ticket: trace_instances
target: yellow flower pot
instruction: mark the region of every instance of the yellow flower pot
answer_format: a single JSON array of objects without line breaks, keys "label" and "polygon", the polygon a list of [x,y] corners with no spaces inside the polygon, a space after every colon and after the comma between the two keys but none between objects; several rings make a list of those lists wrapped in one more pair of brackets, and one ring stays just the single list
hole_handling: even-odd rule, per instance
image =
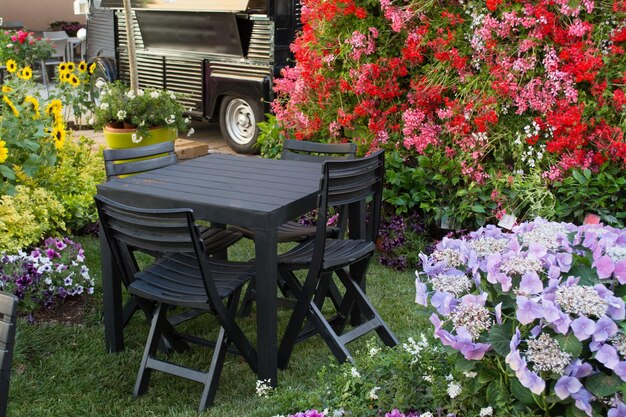
[{"label": "yellow flower pot", "polygon": [[152,128],[149,131],[149,135],[145,137],[138,143],[133,142],[132,135],[136,133],[136,129],[130,128],[117,128],[105,126],[103,130],[105,140],[108,147],[112,149],[121,149],[138,147],[151,145],[164,142],[175,141],[177,137],[177,133],[176,129],[168,127]]}]

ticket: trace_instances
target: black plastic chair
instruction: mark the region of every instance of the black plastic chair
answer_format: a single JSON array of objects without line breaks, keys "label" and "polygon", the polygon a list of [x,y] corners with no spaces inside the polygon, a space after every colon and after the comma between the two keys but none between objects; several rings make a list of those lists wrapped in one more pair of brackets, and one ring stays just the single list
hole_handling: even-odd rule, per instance
[{"label": "black plastic chair", "polygon": [[[258,355],[234,319],[237,308],[242,286],[254,276],[254,268],[249,264],[237,264],[206,256],[192,210],[188,209],[142,209],[126,206],[105,198],[96,196],[97,208],[114,261],[126,281],[130,282],[128,289],[141,303],[153,305],[151,326],[133,394],[136,398],[147,390],[152,370],[160,371],[202,383],[204,387],[198,411],[204,410],[213,403],[226,352],[231,342],[256,373]],[[170,306],[178,306],[213,313],[219,322],[220,328],[209,370],[204,372],[155,358],[161,333],[170,326],[165,313]],[[154,262],[141,270],[137,266],[134,254],[138,251],[158,255]],[[178,335],[189,342],[210,346],[214,343],[192,336]]]},{"label": "black plastic chair", "polygon": [[13,355],[16,331],[16,311],[18,300],[14,295],[0,292],[0,390],[0,417],[4,417],[6,414],[8,399]]},{"label": "black plastic chair", "polygon": [[[300,331],[307,316],[339,361],[353,360],[346,344],[374,330],[387,346],[394,346],[399,342],[371,303],[362,289],[369,263],[375,251],[375,245],[380,217],[384,171],[384,152],[380,151],[365,158],[348,161],[329,161],[324,164],[320,190],[320,200],[315,238],[300,244],[291,250],[279,256],[279,272],[298,300],[285,332],[279,349],[278,364],[283,370],[287,366],[296,342],[302,337]],[[329,208],[333,206],[346,206],[360,203],[370,198],[366,215],[368,220],[367,228],[364,239],[337,239],[327,238],[327,221]],[[322,305],[330,284],[333,271],[338,276],[346,290],[335,317],[329,320],[322,313]],[[344,333],[350,312],[355,304],[365,318],[364,322]],[[293,271],[309,269],[305,280],[301,285]]]},{"label": "black plastic chair", "polygon": [[[174,142],[165,142],[158,144],[126,149],[107,149],[103,151],[107,179],[123,177],[172,165],[177,163],[177,159],[174,148]],[[215,254],[223,254],[226,249],[239,241],[242,237],[241,233],[231,230],[215,227],[200,227],[201,235],[205,248],[205,252],[210,255]]]},{"label": "black plastic chair", "polygon": [[[288,160],[319,163],[332,160],[354,159],[357,148],[356,144],[352,143],[319,143],[286,139],[283,145],[283,151],[281,155],[281,159]],[[280,225],[277,232],[277,239],[279,243],[286,242],[299,242],[304,241],[313,237],[316,231],[316,227],[302,224],[292,220]],[[330,227],[326,230],[330,235],[339,236],[343,231],[342,225],[345,228],[345,222],[340,212],[339,227]],[[254,231],[243,227],[233,227],[233,230],[239,231],[246,237],[254,240]]]}]

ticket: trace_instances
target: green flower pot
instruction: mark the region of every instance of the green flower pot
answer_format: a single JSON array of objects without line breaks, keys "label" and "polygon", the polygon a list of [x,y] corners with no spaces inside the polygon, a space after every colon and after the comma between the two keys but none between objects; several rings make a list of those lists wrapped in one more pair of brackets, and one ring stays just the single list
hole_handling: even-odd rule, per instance
[{"label": "green flower pot", "polygon": [[112,149],[119,149],[132,148],[151,145],[164,142],[175,141],[177,137],[177,133],[176,129],[168,127],[153,128],[149,130],[149,135],[140,142],[136,143],[132,141],[132,134],[136,133],[136,129],[130,128],[117,128],[105,126],[103,130],[105,140],[108,147]]}]

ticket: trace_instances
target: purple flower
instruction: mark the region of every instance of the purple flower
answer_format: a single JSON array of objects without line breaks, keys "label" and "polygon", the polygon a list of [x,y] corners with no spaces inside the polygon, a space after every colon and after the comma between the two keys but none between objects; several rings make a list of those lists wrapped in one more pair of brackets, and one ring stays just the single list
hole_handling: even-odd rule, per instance
[{"label": "purple flower", "polygon": [[416,295],[415,302],[420,305],[424,306],[428,306],[427,288],[426,284],[420,281],[419,278],[418,272],[416,270],[416,279],[415,283],[416,289]]},{"label": "purple flower", "polygon": [[602,342],[613,336],[618,330],[617,326],[613,320],[606,316],[602,316],[596,323],[596,328],[593,337],[593,342]]},{"label": "purple flower", "polygon": [[544,318],[547,322],[551,324],[558,333],[565,334],[568,332],[571,321],[568,315],[562,312],[554,303],[554,302],[544,298],[542,305],[544,313]]},{"label": "purple flower", "polygon": [[626,405],[623,403],[619,403],[615,408],[611,408],[608,412],[607,417],[626,417]]},{"label": "purple flower", "polygon": [[582,341],[592,336],[595,331],[596,326],[592,319],[582,316],[572,321],[571,326],[575,336]]},{"label": "purple flower", "polygon": [[609,278],[614,270],[614,265],[613,261],[610,257],[605,255],[600,257],[593,262],[592,266],[596,268],[599,278],[602,279]]},{"label": "purple flower", "polygon": [[519,290],[524,293],[529,295],[541,293],[544,289],[543,285],[539,277],[535,271],[531,273],[527,273],[522,276],[520,283]]},{"label": "purple flower", "polygon": [[528,324],[532,322],[536,319],[543,317],[543,310],[540,305],[533,301],[523,296],[517,296],[517,305],[516,316],[519,322],[524,325]]},{"label": "purple flower", "polygon": [[581,359],[576,359],[566,367],[565,371],[567,375],[577,378],[583,378],[590,375],[593,371],[592,366],[588,363],[583,363]]},{"label": "purple flower", "polygon": [[496,322],[498,325],[502,324],[502,303],[499,303],[495,306],[494,311],[495,309]]},{"label": "purple flower", "polygon": [[385,417],[405,417],[405,415],[399,411],[400,410],[394,408],[390,413],[387,413],[386,412]]},{"label": "purple flower", "polygon": [[592,413],[591,400],[594,398],[592,394],[584,388],[582,388],[577,392],[572,394],[571,396],[575,401],[575,406],[579,409],[585,412],[588,416],[592,417]]},{"label": "purple flower", "polygon": [[613,369],[614,373],[622,379],[622,381],[626,381],[626,361],[622,361],[617,364]]},{"label": "purple flower", "polygon": [[612,345],[605,344],[595,353],[595,359],[597,360],[608,368],[613,370],[617,366],[619,362],[619,358],[616,350]]},{"label": "purple flower", "polygon": [[579,380],[573,377],[567,376],[562,376],[557,382],[554,388],[556,395],[562,400],[568,397],[572,394],[577,392],[583,387]]},{"label": "purple flower", "polygon": [[431,305],[436,309],[438,313],[444,316],[449,315],[454,308],[458,302],[451,293],[436,291],[431,298]]},{"label": "purple flower", "polygon": [[614,274],[620,284],[626,284],[626,259],[625,259],[615,263]]}]

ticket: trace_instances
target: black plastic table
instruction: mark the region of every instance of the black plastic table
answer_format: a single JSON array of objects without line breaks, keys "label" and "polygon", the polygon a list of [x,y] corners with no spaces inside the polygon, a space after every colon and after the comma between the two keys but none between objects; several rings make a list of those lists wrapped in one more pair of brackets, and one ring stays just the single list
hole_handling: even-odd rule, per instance
[{"label": "black plastic table", "polygon": [[[317,207],[317,198],[321,173],[321,164],[295,161],[285,161],[218,154],[201,157],[149,172],[121,179],[117,179],[98,185],[98,194],[132,206],[148,208],[176,208],[185,207],[193,209],[195,217],[217,223],[243,226],[255,230],[255,253],[257,272],[257,333],[258,379],[269,379],[274,386],[277,382],[277,232],[279,225]],[[101,250],[104,304],[105,339],[107,348],[114,352],[124,348],[122,317],[122,293],[120,277],[115,274],[106,240],[101,238]]]}]

